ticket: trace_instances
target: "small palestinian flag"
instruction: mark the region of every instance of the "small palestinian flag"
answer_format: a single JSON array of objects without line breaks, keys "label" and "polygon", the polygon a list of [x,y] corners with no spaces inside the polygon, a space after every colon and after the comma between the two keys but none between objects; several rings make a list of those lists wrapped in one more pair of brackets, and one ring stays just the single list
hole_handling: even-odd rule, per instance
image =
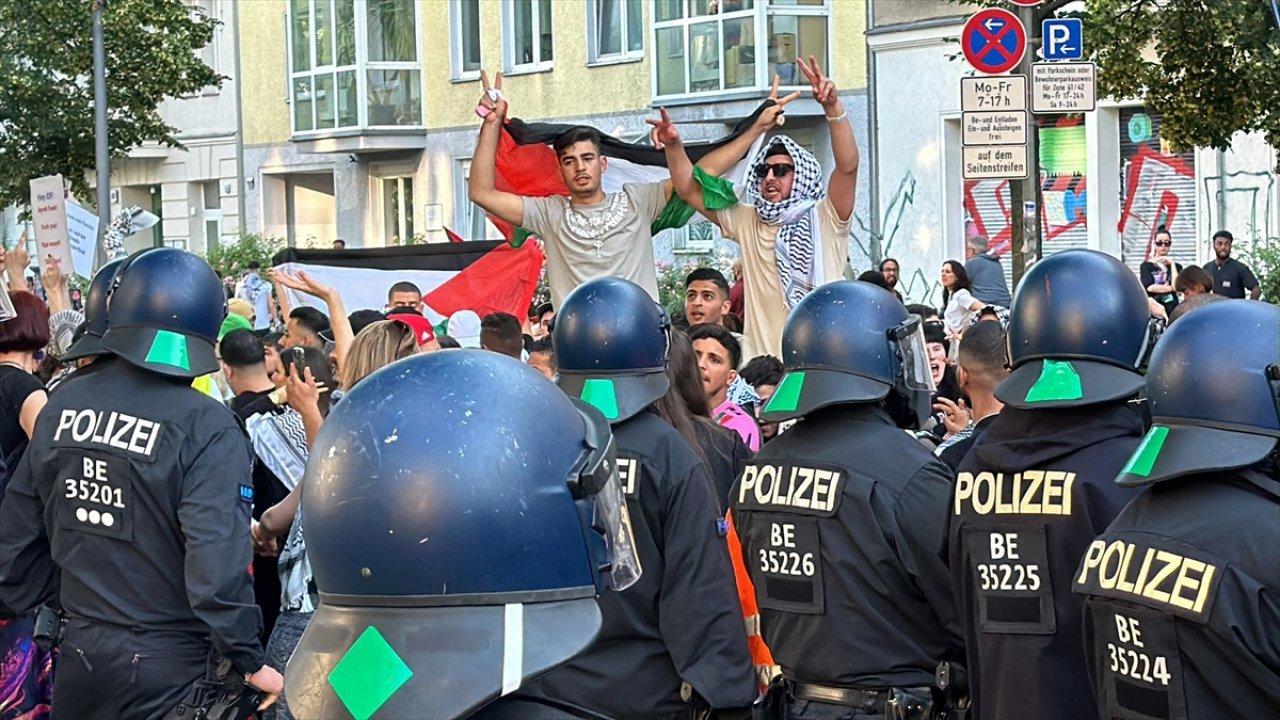
[{"label": "small palestinian flag", "polygon": [[[458,310],[471,310],[481,317],[494,312],[507,312],[522,320],[527,315],[544,260],[542,250],[532,243],[522,247],[513,247],[501,241],[452,242],[381,248],[341,250],[316,250],[289,248],[275,254],[273,266],[290,274],[303,270],[320,282],[334,287],[339,291],[348,312],[363,309],[383,310],[386,305],[390,286],[405,280],[414,283],[423,293],[423,314],[437,327]],[[323,302],[314,297],[286,289],[292,306],[309,305],[327,312]]]},{"label": "small palestinian flag", "polygon": [[[529,123],[511,117],[503,127],[496,162],[495,186],[499,190],[525,196],[543,197],[569,194],[562,180],[552,143],[561,135],[577,126],[551,123]],[[648,144],[629,143],[602,132],[602,154],[610,160],[602,178],[602,189],[607,193],[619,192],[624,184],[662,181],[669,179],[664,152]],[[752,126],[761,112],[774,101],[765,101],[749,116],[737,122],[728,135],[712,142],[686,144],[685,148],[692,162],[696,163],[708,153],[732,141]],[[651,227],[652,232],[681,227],[695,214],[691,207],[674,195]],[[742,161],[722,176],[735,186],[741,186],[749,163],[761,141],[759,139]],[[530,234],[522,228],[515,228],[490,214],[490,219],[515,246],[521,245]]]}]

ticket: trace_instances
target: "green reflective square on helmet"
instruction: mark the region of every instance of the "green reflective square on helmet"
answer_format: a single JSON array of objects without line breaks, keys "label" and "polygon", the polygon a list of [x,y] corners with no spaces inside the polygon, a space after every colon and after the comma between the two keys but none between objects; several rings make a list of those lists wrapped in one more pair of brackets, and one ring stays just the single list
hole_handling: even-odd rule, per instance
[{"label": "green reflective square on helmet", "polygon": [[1169,427],[1153,426],[1122,470],[1121,474],[1139,475],[1144,477],[1149,476],[1160,454],[1169,433]]},{"label": "green reflective square on helmet", "polygon": [[328,681],[335,693],[356,720],[368,720],[413,675],[412,671],[375,627],[369,625],[329,673]]},{"label": "green reflective square on helmet", "polygon": [[160,329],[156,333],[144,362],[167,365],[190,371],[190,361],[187,340],[183,335],[166,330]]},{"label": "green reflective square on helmet", "polygon": [[616,420],[620,415],[615,387],[612,379],[592,378],[585,381],[580,395],[580,399],[598,409],[609,420]]},{"label": "green reflective square on helmet", "polygon": [[1042,368],[1040,376],[1028,391],[1025,399],[1027,403],[1077,400],[1083,398],[1083,390],[1080,376],[1069,361],[1046,360],[1042,360]]},{"label": "green reflective square on helmet", "polygon": [[805,380],[805,371],[796,371],[787,374],[776,388],[774,393],[765,407],[764,412],[770,413],[775,412],[791,412],[797,409]]}]

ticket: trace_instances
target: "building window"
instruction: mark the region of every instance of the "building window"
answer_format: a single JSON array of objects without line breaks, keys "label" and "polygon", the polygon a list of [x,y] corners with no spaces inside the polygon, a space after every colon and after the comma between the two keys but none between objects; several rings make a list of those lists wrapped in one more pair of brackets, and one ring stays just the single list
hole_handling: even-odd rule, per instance
[{"label": "building window", "polygon": [[551,0],[505,0],[502,6],[503,47],[505,72],[532,72],[548,70],[553,66],[553,53],[551,7]]},{"label": "building window", "polygon": [[383,225],[384,235],[384,244],[388,246],[412,244],[416,241],[413,214],[414,205],[413,196],[413,181],[411,177],[382,178]]},{"label": "building window", "polygon": [[828,0],[656,0],[654,7],[654,95],[662,99],[745,90],[760,90],[769,87],[774,74],[780,75],[783,86],[799,87],[804,81],[795,64],[797,57],[815,56],[824,67],[829,67],[829,41],[830,5]]},{"label": "building window", "polygon": [[216,249],[220,244],[222,221],[221,199],[218,180],[199,183],[202,197],[202,217],[204,228],[206,252]]},{"label": "building window", "polygon": [[482,66],[480,36],[479,0],[453,0],[451,10],[452,70],[453,78],[457,80],[469,80],[477,78]]},{"label": "building window", "polygon": [[644,22],[642,0],[588,0],[587,12],[589,53],[588,57],[589,63],[604,63],[643,59]]},{"label": "building window", "polygon": [[470,201],[468,194],[468,188],[471,159],[458,160],[457,173],[458,182],[455,192],[459,202],[457,218],[460,226],[455,229],[468,240],[476,241],[505,239],[502,233],[492,222],[484,210],[478,205]]},{"label": "building window", "polygon": [[420,126],[422,122],[422,99],[416,10],[414,0],[290,0],[288,17],[291,97],[293,106],[293,128],[295,133],[378,126]]},{"label": "building window", "polygon": [[715,240],[718,234],[714,225],[707,221],[699,219],[688,223],[682,228],[673,230],[673,252],[682,255],[689,254],[700,255],[712,252],[715,246]]}]

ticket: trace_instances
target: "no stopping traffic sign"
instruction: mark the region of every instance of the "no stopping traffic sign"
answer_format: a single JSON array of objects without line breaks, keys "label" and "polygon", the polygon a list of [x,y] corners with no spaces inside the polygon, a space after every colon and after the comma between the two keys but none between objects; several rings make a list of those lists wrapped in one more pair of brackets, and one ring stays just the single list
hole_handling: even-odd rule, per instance
[{"label": "no stopping traffic sign", "polygon": [[1027,37],[1026,31],[1020,20],[1011,12],[1000,9],[986,9],[970,17],[964,26],[961,38],[962,51],[969,63],[980,72],[991,74],[1005,73],[1017,66],[1026,51]]}]

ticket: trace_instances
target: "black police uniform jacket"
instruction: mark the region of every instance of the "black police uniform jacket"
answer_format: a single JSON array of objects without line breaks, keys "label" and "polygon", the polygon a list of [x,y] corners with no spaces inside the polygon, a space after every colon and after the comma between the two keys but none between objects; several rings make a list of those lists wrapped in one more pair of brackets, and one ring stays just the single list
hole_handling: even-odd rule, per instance
[{"label": "black police uniform jacket", "polygon": [[1100,716],[1130,719],[1169,718],[1280,718],[1280,478],[1273,465],[1268,473],[1255,469],[1190,476],[1154,484],[1132,501],[1087,551],[1075,578],[1075,591],[1084,597],[1085,656]]},{"label": "black police uniform jacket", "polygon": [[951,578],[963,617],[971,697],[978,718],[1058,718],[1076,720],[1094,714],[1083,656],[1080,601],[1071,594],[1071,578],[1085,550],[1135,493],[1115,484],[1114,479],[1140,441],[1143,430],[1140,415],[1123,402],[1082,408],[1027,411],[1006,407],[960,464],[952,506],[949,549]]},{"label": "black police uniform jacket", "polygon": [[718,505],[708,473],[684,438],[651,411],[645,411],[614,426],[620,477],[626,497],[643,572],[639,582],[622,592],[606,592],[599,600],[604,626],[589,648],[562,667],[518,691],[517,695],[546,698],[614,718],[687,717],[691,706],[680,695],[684,681],[714,708],[745,708],[756,697],[755,682]]},{"label": "black police uniform jacket", "polygon": [[[111,357],[94,362],[95,371],[70,377],[50,397],[35,426],[33,438],[0,505],[0,605],[6,613],[22,613],[57,594],[71,621],[163,633],[167,642],[189,637],[194,644],[211,644],[243,673],[261,668],[260,613],[253,600],[250,560],[251,455],[244,432],[229,408],[191,388],[187,381],[161,378]],[[189,684],[194,677],[172,678],[175,685]],[[107,698],[114,689],[102,686],[95,691]]]},{"label": "black police uniform jacket", "polygon": [[732,493],[732,515],[760,611],[761,631],[775,660],[790,680],[839,687],[883,688],[932,686],[939,661],[959,663],[963,657],[959,626],[946,568],[946,518],[952,482],[946,467],[912,437],[894,425],[886,411],[871,405],[844,405],[817,410],[765,445],[747,464]]}]

